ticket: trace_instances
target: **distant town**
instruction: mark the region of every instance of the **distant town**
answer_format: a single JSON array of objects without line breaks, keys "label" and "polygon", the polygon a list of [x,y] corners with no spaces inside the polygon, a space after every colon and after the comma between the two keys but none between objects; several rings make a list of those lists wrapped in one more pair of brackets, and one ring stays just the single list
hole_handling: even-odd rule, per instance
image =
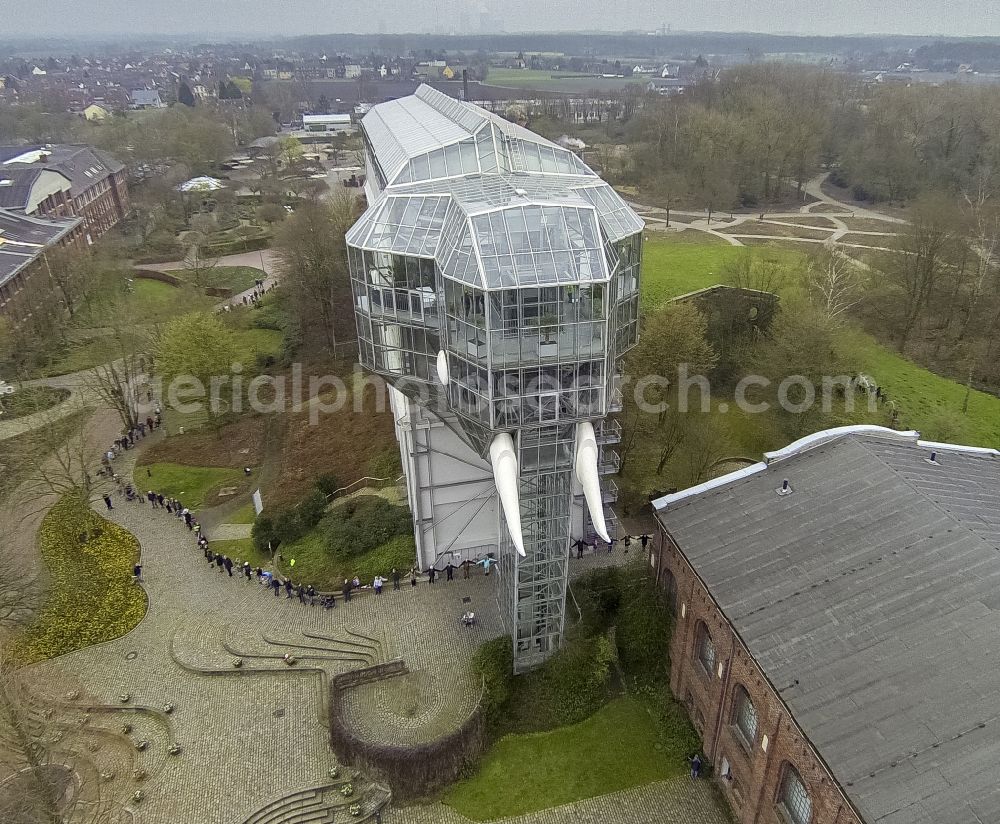
[{"label": "distant town", "polygon": [[290,126],[302,126],[302,114],[348,113],[360,117],[371,105],[412,94],[419,83],[428,83],[455,97],[487,104],[569,99],[580,107],[588,100],[616,97],[622,90],[680,95],[693,83],[738,63],[775,61],[818,65],[860,75],[871,83],[992,83],[1000,81],[1000,44],[984,41],[938,41],[925,38],[812,38],[753,35],[674,35],[664,30],[634,35],[502,35],[463,37],[438,35],[310,37],[272,43],[115,47],[72,42],[58,46],[0,41],[0,103],[37,104],[49,111],[65,110],[94,121],[125,112],[186,103],[216,101],[232,103],[274,94],[275,85],[287,87],[279,95],[296,97],[293,107],[282,112]]}]

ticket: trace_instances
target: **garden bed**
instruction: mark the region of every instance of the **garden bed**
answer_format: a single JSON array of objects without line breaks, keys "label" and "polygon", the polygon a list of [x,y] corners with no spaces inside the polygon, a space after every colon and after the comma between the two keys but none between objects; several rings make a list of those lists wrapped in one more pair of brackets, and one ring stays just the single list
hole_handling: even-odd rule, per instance
[{"label": "garden bed", "polygon": [[0,420],[7,421],[45,411],[52,408],[66,400],[71,395],[68,389],[43,386],[21,388],[9,395],[0,395]]},{"label": "garden bed", "polygon": [[139,543],[131,533],[96,514],[83,497],[70,494],[63,497],[47,514],[42,522],[39,534],[40,551],[51,577],[51,586],[47,600],[35,620],[12,644],[12,655],[21,664],[32,663],[116,638],[132,630],[146,614],[147,600],[144,590],[132,582],[132,570],[139,557]]}]

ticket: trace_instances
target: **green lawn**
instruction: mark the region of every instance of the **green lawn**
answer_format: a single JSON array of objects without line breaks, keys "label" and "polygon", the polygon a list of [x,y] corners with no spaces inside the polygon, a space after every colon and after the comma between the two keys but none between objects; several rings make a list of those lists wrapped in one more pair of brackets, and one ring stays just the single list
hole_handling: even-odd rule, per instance
[{"label": "green lawn", "polygon": [[211,506],[220,502],[210,497],[222,486],[238,486],[244,478],[243,472],[237,469],[220,467],[190,466],[171,463],[156,463],[145,466],[137,467],[135,471],[136,485],[140,492],[150,489],[162,494],[179,499],[188,508],[196,510],[206,505]]},{"label": "green lawn", "polygon": [[[898,355],[859,328],[845,328],[845,344],[861,370],[873,376],[898,406],[898,427],[919,430],[925,438],[979,446],[1000,447],[1000,398],[976,391],[970,393],[968,414],[961,412],[966,393],[964,385],[937,375]],[[738,248],[664,235],[646,234],[642,283],[642,302],[645,312],[656,308],[678,295],[721,282],[723,265],[741,252]],[[728,414],[711,413],[725,455],[757,459],[763,451],[784,446],[793,435],[783,430],[773,415],[749,415],[736,409],[730,397],[712,399],[729,403]],[[639,505],[648,493],[691,484],[685,446],[669,462],[662,475],[655,475],[657,456],[641,444],[631,452],[622,481],[623,503]],[[829,425],[867,422],[889,425],[891,412],[885,403],[874,416],[858,405],[854,413],[838,415]],[[765,254],[782,256],[793,263],[802,253],[770,247]],[[803,435],[823,424],[812,425],[805,420]]]},{"label": "green lawn", "polygon": [[31,377],[53,377],[91,368],[111,360],[120,349],[111,338],[103,337],[96,337],[85,341],[68,345],[60,354],[48,363],[36,369],[31,373]]},{"label": "green lawn", "polygon": [[548,732],[506,736],[490,749],[475,776],[455,785],[443,799],[445,803],[470,819],[480,821],[523,814],[683,774],[687,770],[686,753],[677,752],[668,741],[657,737],[656,724],[645,703],[633,697],[615,699],[584,722]]},{"label": "green lawn", "polygon": [[281,352],[283,344],[283,335],[280,331],[268,329],[251,328],[247,329],[237,329],[235,333],[237,350],[254,358],[257,354],[276,356]]},{"label": "green lawn", "polygon": [[[218,302],[218,298],[207,297],[192,287],[177,287],[162,281],[143,278],[133,278],[131,291],[123,294],[124,307],[138,323],[146,324],[162,322],[178,315],[193,311],[208,310]],[[95,300],[80,307],[74,320],[74,326],[79,328],[102,327],[107,322],[102,313],[103,303],[100,295]]]},{"label": "green lawn", "polygon": [[[243,266],[215,266],[201,272],[201,287],[229,288],[234,293],[239,293],[252,288],[255,280],[265,277],[265,273],[258,268]],[[195,284],[196,278],[194,271],[183,269],[170,271],[171,274],[191,284]]]},{"label": "green lawn", "polygon": [[668,235],[646,233],[644,237],[641,298],[643,311],[655,309],[674,297],[723,282],[722,269],[726,263],[738,257],[741,251],[738,247],[711,242],[694,242],[687,238],[674,240]]},{"label": "green lawn", "polygon": [[256,516],[253,503],[249,502],[237,510],[226,519],[226,523],[237,524],[252,524],[255,520]]},{"label": "green lawn", "polygon": [[966,393],[964,385],[935,374],[889,350],[869,335],[859,331],[853,334],[853,342],[859,349],[867,373],[873,376],[899,407],[901,426],[919,430],[926,439],[942,440],[969,445],[1000,448],[1000,398],[974,390],[970,393],[967,415],[961,412]]},{"label": "green lawn", "polygon": [[[370,583],[377,573],[387,577],[394,567],[405,574],[415,561],[415,543],[412,535],[399,536],[382,545],[362,554],[347,558],[330,552],[320,531],[315,529],[303,538],[293,543],[281,546],[279,550],[283,558],[278,565],[281,573],[314,585],[319,590],[339,589],[343,579],[356,575],[365,583]],[[293,558],[296,564],[290,564]]]},{"label": "green lawn", "polygon": [[42,386],[19,388],[14,394],[0,396],[0,419],[5,421],[30,415],[50,409],[68,398],[70,394],[69,390]]},{"label": "green lawn", "polygon": [[253,567],[259,566],[264,567],[270,565],[270,555],[265,552],[259,552],[254,546],[251,538],[243,538],[214,541],[209,540],[209,548],[217,554],[223,554],[236,561],[238,558],[240,562],[249,561]]}]

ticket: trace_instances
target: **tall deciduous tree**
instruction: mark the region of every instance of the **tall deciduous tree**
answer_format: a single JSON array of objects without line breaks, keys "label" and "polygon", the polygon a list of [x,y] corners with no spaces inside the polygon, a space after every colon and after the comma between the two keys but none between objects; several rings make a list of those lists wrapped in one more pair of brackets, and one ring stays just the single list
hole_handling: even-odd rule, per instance
[{"label": "tall deciduous tree", "polygon": [[358,216],[358,202],[351,193],[338,193],[329,200],[303,203],[282,225],[276,237],[275,246],[283,286],[288,292],[306,338],[316,339],[333,352],[339,344],[356,339],[356,330],[345,240],[345,234]]}]

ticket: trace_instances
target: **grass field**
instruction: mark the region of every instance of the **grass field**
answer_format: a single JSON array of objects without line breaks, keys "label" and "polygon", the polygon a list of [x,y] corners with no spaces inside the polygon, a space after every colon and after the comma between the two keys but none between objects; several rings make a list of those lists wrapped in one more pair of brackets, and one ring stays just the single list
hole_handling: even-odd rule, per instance
[{"label": "grass field", "polygon": [[974,390],[970,392],[967,415],[961,412],[966,393],[966,386],[937,375],[889,350],[869,335],[859,331],[853,331],[853,342],[861,353],[866,373],[872,374],[900,409],[899,425],[904,428],[918,429],[926,439],[1000,448],[1000,398]]},{"label": "grass field", "polygon": [[[192,287],[177,287],[161,281],[142,278],[133,278],[131,291],[121,296],[124,307],[128,314],[144,325],[166,321],[175,316],[189,312],[210,309],[219,299],[207,297]],[[104,305],[99,298],[89,305],[83,304],[74,319],[74,326],[81,328],[103,327],[108,323],[102,312]]]},{"label": "grass field", "polygon": [[283,335],[280,331],[267,329],[250,328],[241,330],[236,330],[235,334],[236,338],[237,351],[253,357],[259,354],[274,356],[280,354],[283,344]]},{"label": "grass field", "polygon": [[6,421],[30,415],[50,409],[68,398],[70,394],[69,390],[42,386],[36,386],[19,389],[11,395],[0,396],[0,413],[2,420]]},{"label": "grass field", "polygon": [[649,311],[662,305],[673,297],[722,282],[722,270],[725,264],[737,258],[741,253],[738,247],[716,243],[701,243],[687,239],[674,241],[669,235],[646,233],[644,237],[641,299],[643,310]]},{"label": "grass field", "polygon": [[[964,385],[940,376],[896,354],[867,333],[848,327],[845,331],[864,371],[874,377],[899,407],[899,426],[918,429],[928,437],[983,446],[1000,447],[1000,398],[974,391],[970,395],[968,414],[960,412],[967,392]],[[658,307],[673,297],[720,282],[722,266],[740,254],[738,247],[721,246],[713,243],[673,242],[670,237],[647,233],[644,248],[642,302],[645,312]],[[755,448],[769,439],[763,430],[732,418],[727,427],[736,429],[738,443],[746,442],[746,452],[756,458]],[[801,253],[768,245],[768,254],[776,254],[791,263],[801,258]],[[745,439],[737,434],[745,430],[751,433]]]},{"label": "grass field", "polygon": [[189,509],[196,510],[206,505],[214,505],[220,501],[209,498],[222,486],[238,486],[243,480],[244,476],[241,470],[222,467],[198,466],[189,466],[171,463],[154,463],[136,469],[136,484],[139,491],[150,489],[162,494],[179,499]]},{"label": "grass field", "polygon": [[[388,576],[394,567],[405,574],[413,564],[415,555],[415,543],[412,535],[399,536],[368,552],[345,558],[331,552],[321,532],[317,528],[298,541],[279,547],[283,559],[276,565],[281,573],[315,586],[319,591],[339,590],[343,579],[357,575],[363,583],[370,584],[375,575]],[[291,564],[293,558],[296,564]]]},{"label": "grass field", "polygon": [[[644,236],[641,299],[643,311],[653,310],[673,298],[686,293],[724,282],[724,266],[746,252],[738,247],[712,240],[702,241],[689,235],[678,236],[647,232]],[[766,254],[793,265],[802,258],[799,253],[786,249],[772,248]]]},{"label": "grass field", "polygon": [[255,513],[253,503],[250,502],[240,508],[230,515],[226,520],[227,523],[236,524],[252,524],[255,520]]},{"label": "grass field", "polygon": [[209,541],[209,547],[214,553],[227,556],[234,561],[239,560],[240,562],[247,561],[254,567],[258,566],[265,567],[270,564],[271,559],[269,553],[257,551],[250,538],[240,538],[215,541]]},{"label": "grass field", "polygon": [[[201,287],[229,288],[234,293],[239,293],[252,288],[255,280],[264,277],[264,272],[258,268],[242,266],[216,266],[201,272]],[[169,273],[191,284],[195,284],[195,274],[190,270],[171,270]]]},{"label": "grass field", "polygon": [[645,703],[634,698],[625,697],[614,700],[584,722],[548,732],[506,736],[491,749],[474,777],[458,783],[445,795],[444,802],[466,817],[478,821],[518,815],[612,792],[682,774],[686,771],[686,754],[673,751],[668,744],[658,739],[655,726]]}]

